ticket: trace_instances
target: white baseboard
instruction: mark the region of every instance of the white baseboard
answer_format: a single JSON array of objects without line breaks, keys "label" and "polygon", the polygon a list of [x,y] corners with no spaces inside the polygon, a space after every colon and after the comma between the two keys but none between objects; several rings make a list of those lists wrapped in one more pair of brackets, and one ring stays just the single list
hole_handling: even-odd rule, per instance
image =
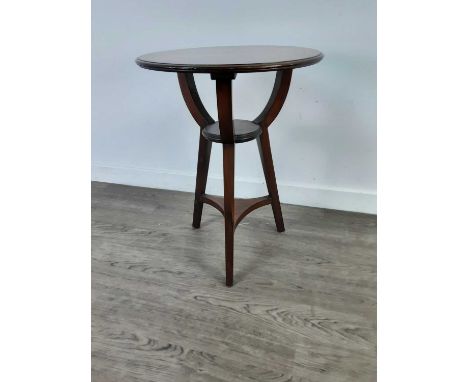
[{"label": "white baseboard", "polygon": [[[350,211],[376,214],[377,197],[375,192],[360,191],[337,188],[318,187],[307,184],[301,184],[283,183],[278,180],[278,186],[281,202],[291,204]],[[92,180],[119,184],[193,192],[195,185],[195,174],[158,169],[98,164],[92,164]],[[235,189],[236,197],[247,197],[260,196],[266,194],[265,182],[261,180],[236,177]],[[223,195],[223,182],[221,177],[210,177],[208,178],[207,193],[218,195]]]}]

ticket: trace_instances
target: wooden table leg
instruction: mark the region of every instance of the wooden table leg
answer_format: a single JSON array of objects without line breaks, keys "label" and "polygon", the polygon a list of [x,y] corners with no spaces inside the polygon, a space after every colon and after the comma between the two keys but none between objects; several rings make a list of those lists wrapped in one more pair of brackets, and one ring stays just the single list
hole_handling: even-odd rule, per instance
[{"label": "wooden table leg", "polygon": [[277,186],[269,138],[268,129],[265,129],[259,137],[257,137],[257,142],[261,160],[267,187],[271,201],[276,227],[278,232],[283,232],[285,231],[281,208]]},{"label": "wooden table leg", "polygon": [[206,140],[200,132],[197,171],[195,194],[194,204],[193,221],[192,226],[195,228],[200,228],[200,225],[203,208],[203,203],[201,200],[201,196],[205,193],[211,153],[212,142]]},{"label": "wooden table leg", "polygon": [[[193,227],[200,228],[203,204],[208,202],[223,213],[225,221],[225,248],[226,286],[233,286],[234,233],[236,226],[243,217],[253,210],[263,205],[271,204],[275,220],[277,231],[281,233],[285,230],[277,187],[269,137],[268,128],[280,111],[287,96],[293,70],[289,69],[277,72],[274,88],[265,108],[253,122],[261,126],[262,132],[257,141],[269,195],[260,198],[245,200],[239,205],[237,212],[234,194],[234,180],[235,156],[234,129],[232,111],[232,82],[236,74],[212,73],[211,78],[216,81],[217,107],[220,133],[223,149],[224,198],[213,197],[205,194],[212,143],[203,137],[200,129],[199,147],[193,219]],[[179,82],[184,99],[192,115],[202,129],[213,121],[200,100],[192,74],[178,73]]]},{"label": "wooden table leg", "polygon": [[226,278],[226,286],[233,286],[233,266],[234,244],[234,216],[235,212],[234,189],[234,179],[235,157],[235,144],[223,144],[223,165],[224,187],[224,208],[225,230],[225,256]]},{"label": "wooden table leg", "polygon": [[194,205],[193,219],[192,226],[199,229],[203,207],[203,203],[200,197],[205,193],[208,173],[211,150],[212,143],[204,138],[201,133],[202,129],[209,124],[214,123],[213,119],[206,110],[199,96],[193,74],[191,73],[178,73],[178,79],[181,91],[186,105],[193,117],[200,127],[199,147],[198,158],[196,183]]},{"label": "wooden table leg", "polygon": [[216,80],[217,105],[221,139],[223,143],[223,165],[224,187],[224,206],[225,228],[225,250],[226,272],[226,286],[233,286],[233,262],[234,240],[234,228],[235,207],[234,194],[234,155],[235,151],[233,122],[232,111],[232,81],[236,75],[216,75],[212,74],[211,78]]},{"label": "wooden table leg", "polygon": [[272,207],[276,225],[277,231],[281,232],[285,231],[280,202],[277,187],[275,174],[270,144],[268,128],[278,115],[286,99],[288,92],[292,76],[292,69],[277,71],[274,87],[267,103],[263,110],[253,122],[259,124],[262,128],[262,133],[257,139],[258,146],[265,178],[269,194],[272,200]]}]

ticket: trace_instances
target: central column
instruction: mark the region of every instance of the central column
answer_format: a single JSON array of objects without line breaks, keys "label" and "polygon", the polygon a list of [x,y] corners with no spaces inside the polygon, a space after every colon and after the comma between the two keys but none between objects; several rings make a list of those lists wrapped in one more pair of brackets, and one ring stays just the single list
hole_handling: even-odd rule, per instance
[{"label": "central column", "polygon": [[223,148],[223,167],[224,189],[224,208],[225,230],[225,255],[226,277],[226,286],[233,286],[233,266],[234,244],[234,234],[235,226],[234,217],[235,211],[234,188],[235,150],[234,137],[234,130],[232,112],[232,80],[236,78],[236,74],[211,74],[211,78],[216,81],[216,89],[219,127]]}]

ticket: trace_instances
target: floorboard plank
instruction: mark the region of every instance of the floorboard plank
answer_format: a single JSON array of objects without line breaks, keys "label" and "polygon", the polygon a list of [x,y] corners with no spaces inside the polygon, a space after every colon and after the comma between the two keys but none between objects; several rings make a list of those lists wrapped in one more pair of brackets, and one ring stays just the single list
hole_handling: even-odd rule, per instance
[{"label": "floorboard plank", "polygon": [[256,210],[239,224],[235,238],[235,284],[231,289],[224,286],[224,233],[222,216],[213,208],[205,206],[200,230],[191,228],[193,194],[94,182],[92,186],[92,376],[94,382],[199,381],[217,382],[228,381],[376,381],[376,216],[289,205],[282,205],[286,232],[276,233],[271,207],[267,206]]}]

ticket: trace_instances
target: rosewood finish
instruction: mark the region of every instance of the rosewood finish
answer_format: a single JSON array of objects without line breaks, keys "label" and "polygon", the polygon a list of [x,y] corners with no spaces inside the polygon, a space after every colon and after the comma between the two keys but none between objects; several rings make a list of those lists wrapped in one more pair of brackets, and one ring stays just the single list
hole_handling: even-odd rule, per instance
[{"label": "rosewood finish", "polygon": [[[199,228],[204,204],[211,205],[223,214],[225,222],[225,246],[226,286],[233,286],[234,231],[241,220],[251,212],[261,206],[272,205],[277,232],[285,231],[276,181],[268,129],[279,113],[286,99],[291,81],[293,69],[314,64],[320,61],[323,57],[322,53],[314,49],[293,47],[267,46],[236,46],[187,49],[147,54],[137,58],[136,63],[143,68],[161,71],[177,72],[180,88],[187,107],[200,128],[199,137],[199,147],[192,227]],[[262,112],[252,121],[233,119],[232,104],[232,82],[238,73],[276,71],[276,78],[271,95]],[[268,191],[268,195],[250,199],[234,199],[235,144],[257,139],[258,147]],[[205,194],[211,152],[212,142],[223,144],[223,161],[224,197]],[[206,110],[199,96],[194,79],[193,73],[210,73],[212,79],[216,81],[218,121],[214,120]]]},{"label": "rosewood finish", "polygon": [[140,56],[136,61],[138,65],[144,68],[153,70],[173,72],[206,73],[238,73],[272,71],[297,68],[311,65],[320,61],[323,57],[322,53],[317,50],[308,48],[288,46],[226,46],[224,47],[210,47],[183,49],[151,53]]}]

